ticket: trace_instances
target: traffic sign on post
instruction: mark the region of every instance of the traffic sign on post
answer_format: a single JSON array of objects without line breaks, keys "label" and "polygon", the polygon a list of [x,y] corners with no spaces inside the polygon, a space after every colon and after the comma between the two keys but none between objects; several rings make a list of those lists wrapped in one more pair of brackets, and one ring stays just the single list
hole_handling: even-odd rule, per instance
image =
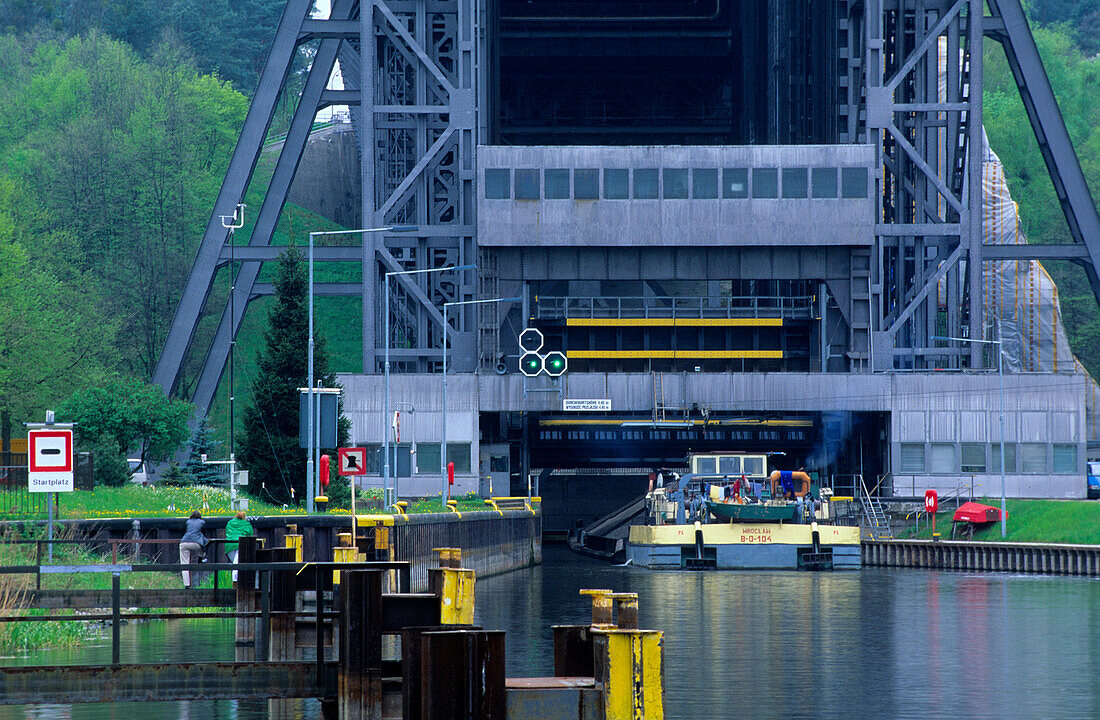
[{"label": "traffic sign on post", "polygon": [[340,475],[345,476],[366,474],[366,448],[338,448],[338,470]]},{"label": "traffic sign on post", "polygon": [[520,369],[523,375],[530,377],[536,377],[544,370],[544,358],[535,352],[527,352],[520,359]]},{"label": "traffic sign on post", "polygon": [[545,372],[552,377],[559,377],[565,373],[567,369],[567,360],[565,354],[559,351],[553,351],[546,354],[543,358]]},{"label": "traffic sign on post", "polygon": [[72,492],[74,488],[73,432],[69,429],[42,428],[28,430],[28,492]]},{"label": "traffic sign on post", "polygon": [[525,352],[532,353],[536,353],[542,348],[544,341],[544,336],[537,328],[526,328],[519,334],[519,345]]}]

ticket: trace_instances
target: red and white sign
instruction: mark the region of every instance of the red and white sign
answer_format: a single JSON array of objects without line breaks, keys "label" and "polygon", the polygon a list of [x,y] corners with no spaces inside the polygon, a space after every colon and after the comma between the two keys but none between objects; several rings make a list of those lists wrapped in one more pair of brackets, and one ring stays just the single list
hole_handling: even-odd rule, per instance
[{"label": "red and white sign", "polygon": [[925,496],[925,508],[926,512],[934,514],[938,509],[938,496],[936,491],[931,489],[926,491]]},{"label": "red and white sign", "polygon": [[400,411],[395,411],[394,413],[392,426],[396,443],[400,443]]},{"label": "red and white sign", "polygon": [[338,448],[337,452],[338,456],[338,468],[339,474],[343,476],[356,475],[366,475],[366,448]]},{"label": "red and white sign", "polygon": [[52,429],[46,428],[28,430],[28,492],[70,492],[74,490],[74,470],[73,433],[71,429]]}]

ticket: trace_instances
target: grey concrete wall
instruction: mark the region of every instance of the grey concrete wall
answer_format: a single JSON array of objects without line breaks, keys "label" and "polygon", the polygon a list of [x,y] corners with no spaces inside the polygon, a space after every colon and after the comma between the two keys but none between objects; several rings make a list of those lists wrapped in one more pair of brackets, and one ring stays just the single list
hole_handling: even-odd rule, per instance
[{"label": "grey concrete wall", "polygon": [[[985,494],[1000,494],[1000,474],[992,472],[991,450],[987,450],[987,472],[900,473],[900,443],[931,443],[953,443],[958,453],[962,443],[997,443],[1000,437],[998,377],[990,373],[871,373],[867,374],[763,373],[666,373],[661,378],[664,404],[683,408],[698,403],[715,411],[786,412],[854,411],[891,413],[889,437],[894,494],[921,495],[930,487],[944,492],[975,482]],[[1004,376],[1007,442],[1047,444],[1047,471],[1032,473],[1008,473],[1005,492],[1012,497],[1083,497],[1085,490],[1084,375],[1034,373]],[[480,412],[527,411],[561,411],[560,394],[540,391],[557,387],[546,377],[526,379],[519,375],[460,375],[449,377],[448,437],[452,443],[467,438],[476,446],[478,440],[477,419]],[[610,399],[613,412],[652,411],[655,376],[641,373],[567,373],[561,381],[562,396],[577,399]],[[441,440],[442,378],[438,375],[401,375],[390,379],[392,400],[412,400],[416,405],[416,439]],[[342,374],[346,411],[353,423],[353,438],[358,442],[378,442],[382,432],[382,377]],[[1076,472],[1053,473],[1053,444],[1076,446]],[[474,473],[462,480],[476,490]]]},{"label": "grey concrete wall", "polygon": [[874,203],[871,192],[859,199],[800,199],[782,198],[694,199],[689,191],[689,199],[663,199],[597,200],[551,199],[527,200],[485,198],[485,169],[605,169],[628,168],[689,169],[722,168],[821,168],[860,167],[870,171],[874,160],[874,147],[862,145],[832,145],[824,146],[646,146],[619,147],[569,146],[478,146],[478,242],[480,246],[678,246],[733,245],[766,246],[785,244],[808,246],[835,245],[869,245],[873,240]]}]

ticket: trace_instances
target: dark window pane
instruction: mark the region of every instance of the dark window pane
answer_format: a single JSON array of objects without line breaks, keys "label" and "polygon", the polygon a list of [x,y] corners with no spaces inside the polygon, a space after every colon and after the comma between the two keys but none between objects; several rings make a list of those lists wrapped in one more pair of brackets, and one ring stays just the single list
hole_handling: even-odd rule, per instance
[{"label": "dark window pane", "polygon": [[517,169],[515,172],[515,198],[525,200],[536,200],[540,199],[540,172],[536,169]]},{"label": "dark window pane", "polygon": [[744,168],[725,168],[722,174],[722,197],[730,199],[748,198],[748,170]]},{"label": "dark window pane", "polygon": [[752,171],[752,198],[778,198],[778,168],[754,168]]},{"label": "dark window pane", "polygon": [[544,193],[545,199],[570,199],[569,175],[570,171],[567,169],[548,169],[544,171],[545,177],[544,179],[545,183]]},{"label": "dark window pane", "polygon": [[657,169],[637,169],[633,171],[634,176],[633,197],[636,199],[656,199],[659,197],[658,188],[658,173]]},{"label": "dark window pane", "polygon": [[664,188],[664,198],[669,199],[686,199],[688,196],[688,176],[687,169],[671,168],[662,169]]},{"label": "dark window pane", "polygon": [[467,443],[447,443],[447,449],[448,461],[454,463],[456,473],[469,473],[471,469],[471,454],[470,450],[471,446]]},{"label": "dark window pane", "polygon": [[416,472],[423,474],[436,474],[440,473],[441,467],[441,443],[416,443]]},{"label": "dark window pane", "polygon": [[868,186],[867,169],[859,167],[846,167],[841,169],[841,194],[842,198],[866,198],[868,195]]},{"label": "dark window pane", "polygon": [[629,198],[629,170],[623,169],[604,169],[604,199],[625,199]]},{"label": "dark window pane", "polygon": [[807,197],[807,168],[784,168],[782,172],[782,190],[784,198],[792,198],[799,199]]},{"label": "dark window pane", "polygon": [[718,196],[718,169],[693,169],[692,173],[693,177],[693,199],[716,199]]},{"label": "dark window pane", "polygon": [[817,198],[837,198],[837,168],[813,168],[811,172],[811,183],[812,197]]},{"label": "dark window pane", "polygon": [[485,197],[488,199],[510,199],[511,195],[510,190],[510,170],[506,169],[485,169]]},{"label": "dark window pane", "polygon": [[599,179],[598,170],[594,169],[578,169],[573,171],[574,191],[574,199],[599,199]]}]

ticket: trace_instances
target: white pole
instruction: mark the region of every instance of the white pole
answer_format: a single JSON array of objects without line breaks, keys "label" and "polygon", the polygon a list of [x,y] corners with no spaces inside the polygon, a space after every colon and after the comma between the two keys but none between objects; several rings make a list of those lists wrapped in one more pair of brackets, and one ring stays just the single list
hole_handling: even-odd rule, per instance
[{"label": "white pole", "polygon": [[307,496],[307,512],[312,513],[314,509],[312,487],[314,471],[313,451],[314,447],[314,306],[314,241],[315,233],[310,233],[309,240],[308,272],[309,276],[308,325],[307,399],[307,432],[308,436],[307,449],[307,461],[305,491]]},{"label": "white pole", "polygon": [[1005,540],[1007,531],[1006,526],[1007,520],[1006,509],[1005,454],[1005,406],[1003,376],[1003,348],[1002,344],[1003,338],[1000,338],[995,346],[998,354],[998,376],[1000,400],[1000,452],[1001,460],[1000,464],[1001,478],[1001,537]]},{"label": "white pole", "polygon": [[390,492],[390,457],[389,434],[387,423],[390,410],[390,343],[389,339],[390,329],[390,273],[384,275],[384,312],[382,320],[382,331],[384,335],[384,403],[382,417],[383,451],[384,455],[383,498],[384,506],[388,508],[394,501]]},{"label": "white pole", "polygon": [[442,422],[442,468],[441,505],[445,511],[446,498],[448,489],[448,468],[447,421],[448,401],[447,364],[448,336],[449,325],[448,320],[448,312],[450,303],[444,303],[443,312],[443,341],[442,345],[443,361],[443,399]]}]

